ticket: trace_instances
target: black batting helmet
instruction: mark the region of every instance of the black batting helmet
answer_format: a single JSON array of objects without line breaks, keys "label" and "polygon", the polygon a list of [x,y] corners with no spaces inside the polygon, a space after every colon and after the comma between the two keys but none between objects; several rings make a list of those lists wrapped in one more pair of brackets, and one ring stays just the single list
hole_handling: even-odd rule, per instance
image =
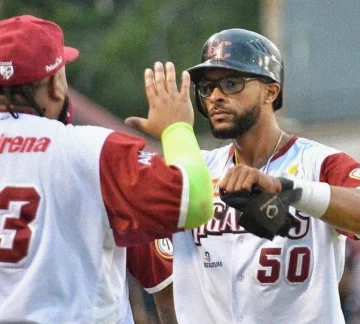
[{"label": "black batting helmet", "polygon": [[281,86],[281,90],[277,98],[274,103],[274,110],[281,109],[283,100],[284,72],[283,62],[280,51],[275,44],[265,37],[257,33],[243,29],[228,29],[215,34],[210,37],[203,46],[201,62],[202,63],[188,69],[192,80],[195,84],[195,98],[197,107],[202,114],[207,117],[195,83],[201,79],[205,71],[212,69],[219,69],[239,71],[247,74],[261,77],[267,80],[276,82]]}]

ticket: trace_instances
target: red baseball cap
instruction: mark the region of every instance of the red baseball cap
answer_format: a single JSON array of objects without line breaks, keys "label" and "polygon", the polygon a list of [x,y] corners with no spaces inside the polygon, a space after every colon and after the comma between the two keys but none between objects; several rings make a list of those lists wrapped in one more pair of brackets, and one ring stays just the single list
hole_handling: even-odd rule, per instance
[{"label": "red baseball cap", "polygon": [[61,68],[67,63],[76,59],[80,52],[74,48],[64,46],[63,30],[55,23],[28,15],[23,15],[0,21],[0,85],[11,85],[35,82],[55,74]]}]

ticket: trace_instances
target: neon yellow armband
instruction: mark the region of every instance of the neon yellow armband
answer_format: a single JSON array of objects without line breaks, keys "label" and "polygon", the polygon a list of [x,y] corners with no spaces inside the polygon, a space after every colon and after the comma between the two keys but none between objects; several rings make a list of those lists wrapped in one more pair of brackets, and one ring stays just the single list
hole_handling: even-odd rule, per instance
[{"label": "neon yellow armband", "polygon": [[171,125],[165,129],[161,137],[165,160],[168,165],[178,166],[187,174],[189,183],[189,204],[187,216],[184,228],[195,228],[208,221],[213,215],[213,203],[212,184],[210,174],[204,159],[202,155],[192,127],[189,123],[180,122]]}]

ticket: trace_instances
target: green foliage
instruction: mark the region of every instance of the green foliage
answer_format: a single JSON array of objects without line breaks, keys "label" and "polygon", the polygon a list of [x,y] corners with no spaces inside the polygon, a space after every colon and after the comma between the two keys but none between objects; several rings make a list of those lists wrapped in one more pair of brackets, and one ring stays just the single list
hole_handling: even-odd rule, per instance
[{"label": "green foliage", "polygon": [[[201,50],[204,43],[212,34],[227,28],[244,28],[259,31],[259,0],[170,0],[117,1],[109,0],[68,0],[58,1],[36,0],[4,0],[0,6],[3,18],[21,14],[31,14],[55,21],[64,29],[66,45],[77,47],[81,54],[79,60],[67,66],[68,82],[75,88],[122,118],[132,115],[146,116],[147,106],[143,83],[143,72],[145,68],[152,67],[154,62],[158,60],[164,62],[169,60],[175,62],[179,77],[181,71],[199,63]],[[196,129],[200,132],[208,129],[207,122],[197,113]]]}]

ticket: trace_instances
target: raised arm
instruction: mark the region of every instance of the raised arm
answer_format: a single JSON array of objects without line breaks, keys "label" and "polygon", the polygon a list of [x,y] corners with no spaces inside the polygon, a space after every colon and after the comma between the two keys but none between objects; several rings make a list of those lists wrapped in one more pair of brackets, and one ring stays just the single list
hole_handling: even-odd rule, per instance
[{"label": "raised arm", "polygon": [[146,68],[144,78],[147,98],[149,103],[149,109],[148,118],[130,117],[124,121],[128,126],[135,127],[155,137],[161,139],[166,163],[178,167],[186,174],[185,181],[189,181],[189,208],[185,228],[194,228],[204,223],[213,216],[212,192],[212,188],[210,175],[204,160],[201,154],[200,149],[193,130],[194,114],[190,96],[190,76],[185,70],[182,75],[182,82],[180,92],[177,88],[175,66],[170,62],[166,63],[166,71],[162,63],[156,62],[154,67],[154,71]]}]

